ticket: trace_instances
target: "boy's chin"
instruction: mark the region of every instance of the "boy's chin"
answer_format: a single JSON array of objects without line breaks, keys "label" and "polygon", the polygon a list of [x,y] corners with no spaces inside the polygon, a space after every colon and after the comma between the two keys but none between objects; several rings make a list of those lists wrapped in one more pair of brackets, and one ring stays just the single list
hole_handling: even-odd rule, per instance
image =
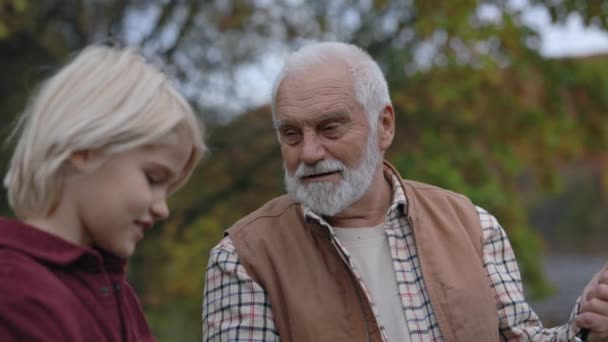
[{"label": "boy's chin", "polygon": [[117,248],[107,249],[106,251],[112,254],[117,257],[125,259],[131,258],[130,257],[134,254],[135,250],[135,245],[131,246],[120,246],[123,248]]}]

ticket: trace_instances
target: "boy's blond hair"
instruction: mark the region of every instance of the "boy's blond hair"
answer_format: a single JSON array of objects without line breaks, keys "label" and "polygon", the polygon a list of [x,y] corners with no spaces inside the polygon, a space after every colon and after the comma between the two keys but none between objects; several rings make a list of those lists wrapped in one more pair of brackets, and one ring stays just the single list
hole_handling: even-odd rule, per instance
[{"label": "boy's blond hair", "polygon": [[117,48],[101,46],[92,46],[85,49],[70,63],[42,84],[38,93],[30,102],[13,134],[20,134],[4,182],[8,192],[9,203],[18,217],[45,216],[50,214],[62,191],[63,178],[60,171],[73,152],[89,150],[101,150],[107,153],[116,153],[145,145],[181,127],[186,128],[192,142],[192,153],[178,188],[185,182],[205,150],[202,134],[202,126],[188,103],[173,87],[162,72],[147,63],[141,55],[132,48]]}]

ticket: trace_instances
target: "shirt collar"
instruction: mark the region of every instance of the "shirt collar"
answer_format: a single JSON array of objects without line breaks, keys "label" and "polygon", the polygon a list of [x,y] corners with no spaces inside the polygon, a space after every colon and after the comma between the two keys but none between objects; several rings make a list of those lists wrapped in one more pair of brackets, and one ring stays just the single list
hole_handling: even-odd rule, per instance
[{"label": "shirt collar", "polygon": [[98,268],[102,267],[110,271],[120,273],[124,270],[126,264],[125,260],[100,250],[80,246],[14,219],[0,218],[0,248],[7,248],[12,249],[29,256],[45,264],[52,264],[65,266],[71,264],[76,264],[81,265],[86,268]]}]

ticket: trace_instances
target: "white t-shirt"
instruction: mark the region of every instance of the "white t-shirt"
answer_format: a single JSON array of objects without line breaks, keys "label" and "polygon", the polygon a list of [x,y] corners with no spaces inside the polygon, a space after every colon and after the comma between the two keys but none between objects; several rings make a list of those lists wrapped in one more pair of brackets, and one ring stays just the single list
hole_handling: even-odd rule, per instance
[{"label": "white t-shirt", "polygon": [[376,306],[379,321],[384,327],[387,337],[390,342],[402,341],[407,342],[411,341],[403,307],[399,292],[388,241],[384,231],[384,223],[375,227],[367,228],[347,228],[333,227],[336,236],[342,245],[348,252],[357,271],[368,288]]}]

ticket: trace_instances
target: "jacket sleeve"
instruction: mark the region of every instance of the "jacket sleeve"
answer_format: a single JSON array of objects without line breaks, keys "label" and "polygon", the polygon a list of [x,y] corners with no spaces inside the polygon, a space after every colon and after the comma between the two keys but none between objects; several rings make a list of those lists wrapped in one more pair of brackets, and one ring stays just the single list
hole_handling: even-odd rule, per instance
[{"label": "jacket sleeve", "polygon": [[265,290],[250,277],[239,260],[231,238],[226,236],[216,247],[211,250],[206,276],[206,280],[203,298],[202,311],[202,323],[203,341],[280,341],[279,336],[275,326],[268,296]]},{"label": "jacket sleeve", "polygon": [[539,318],[524,298],[523,288],[520,274],[514,253],[504,230],[493,216],[481,208],[477,208],[481,223],[484,241],[483,252],[484,264],[495,295],[499,319],[499,325],[501,341],[573,341],[578,330],[574,323],[574,318],[577,312],[578,303],[574,308],[568,322],[561,326],[553,328],[544,328]]}]

